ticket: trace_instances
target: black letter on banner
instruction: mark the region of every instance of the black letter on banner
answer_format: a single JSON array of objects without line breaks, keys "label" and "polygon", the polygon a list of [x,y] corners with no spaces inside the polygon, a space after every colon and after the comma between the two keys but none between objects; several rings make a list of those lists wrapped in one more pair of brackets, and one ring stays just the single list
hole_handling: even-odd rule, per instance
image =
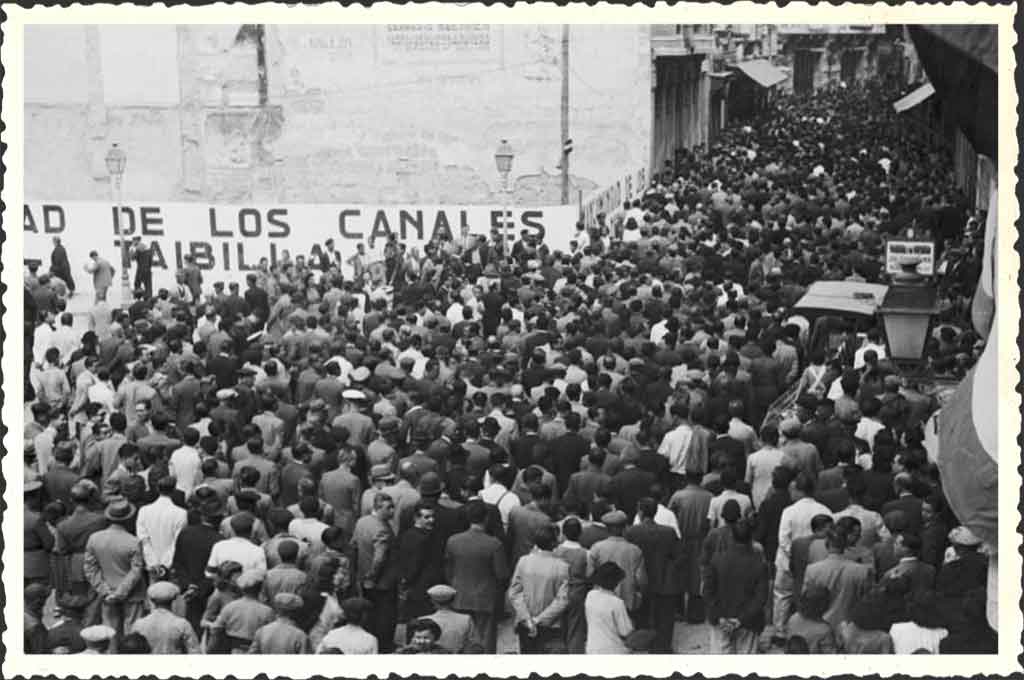
[{"label": "black letter on banner", "polygon": [[141,207],[140,211],[141,231],[143,235],[150,236],[160,236],[164,235],[164,229],[152,229],[149,227],[163,224],[163,220],[160,214],[160,208],[156,207]]},{"label": "black letter on banner", "polygon": [[200,269],[205,270],[213,269],[216,263],[213,254],[213,249],[212,244],[205,242],[195,242],[189,242],[189,251],[195,263]]},{"label": "black letter on banner", "polygon": [[237,258],[239,271],[252,271],[256,269],[256,267],[245,262],[244,253],[244,243],[240,242],[236,243],[237,249]]},{"label": "black letter on banner", "polygon": [[290,226],[283,218],[287,217],[287,209],[270,209],[267,214],[268,220],[268,224],[272,227],[276,227],[277,230],[268,229],[268,237],[273,238],[287,238],[290,234]]},{"label": "black letter on banner", "polygon": [[154,241],[150,245],[152,252],[152,266],[155,268],[167,269],[167,265],[166,260],[161,250],[159,243]]},{"label": "black letter on banner", "polygon": [[446,214],[444,210],[438,210],[436,217],[431,240],[435,240],[439,238],[443,241],[449,241],[454,239]]},{"label": "black letter on banner", "polygon": [[[112,209],[113,222],[115,235],[120,235],[131,236],[135,230],[135,222],[134,213],[130,208],[124,207],[121,208],[121,217],[118,216],[118,209],[115,205]],[[127,220],[124,219],[127,215]]]},{"label": "black letter on banner", "polygon": [[543,217],[543,211],[539,210],[524,210],[522,214],[522,223],[534,238],[542,241],[546,233],[546,229],[541,221]]},{"label": "black letter on banner", "polygon": [[[490,213],[490,225],[492,230],[504,231],[505,227],[506,212],[502,210],[492,210]],[[510,215],[507,219],[511,219]]]},{"label": "black letter on banner", "polygon": [[28,205],[23,205],[23,229],[27,232],[37,233],[38,231],[34,217]]},{"label": "black letter on banner", "polygon": [[423,239],[423,211],[417,210],[414,215],[405,210],[400,210],[399,216],[400,220],[400,235],[403,240],[408,240],[408,226],[414,226],[416,230],[416,237],[419,241]]},{"label": "black letter on banner", "polygon": [[210,206],[209,211],[209,217],[210,233],[212,237],[228,238],[232,236],[231,232],[218,231],[217,226],[216,209]]},{"label": "black letter on banner", "polygon": [[[239,231],[242,236],[249,237],[258,237],[262,231],[262,219],[258,210],[248,208],[244,208],[238,211],[238,219]],[[255,230],[251,229],[248,225],[247,217],[255,216]],[[241,261],[241,257],[238,259]]]},{"label": "black letter on banner", "polygon": [[372,242],[379,238],[386,240],[390,233],[390,229],[385,211],[383,210],[378,210],[375,217],[373,226],[370,238]]},{"label": "black letter on banner", "polygon": [[224,265],[224,271],[231,271],[230,258],[230,243],[224,242],[222,245],[222,249]]},{"label": "black letter on banner", "polygon": [[339,212],[338,220],[339,224],[339,234],[344,238],[349,239],[360,240],[364,238],[363,234],[359,232],[349,232],[347,228],[346,221],[346,217],[357,217],[362,213],[357,209],[346,209]]},{"label": "black letter on banner", "polygon": [[176,268],[181,269],[184,265],[182,250],[182,243],[179,241],[175,241],[175,254]]},{"label": "black letter on banner", "polygon": [[[62,207],[58,205],[43,205],[43,219],[45,232],[49,234],[56,234],[64,232],[66,225],[65,215]],[[51,215],[56,215],[57,219],[56,223],[51,222]]]}]

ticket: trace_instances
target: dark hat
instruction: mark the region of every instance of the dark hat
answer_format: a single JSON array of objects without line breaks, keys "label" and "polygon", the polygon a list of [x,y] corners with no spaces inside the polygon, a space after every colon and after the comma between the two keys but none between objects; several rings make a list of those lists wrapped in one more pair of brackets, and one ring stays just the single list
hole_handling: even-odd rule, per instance
[{"label": "dark hat", "polygon": [[426,472],[419,481],[419,494],[426,497],[437,496],[441,494],[443,489],[440,477],[435,472]]},{"label": "dark hat", "polygon": [[354,597],[343,600],[340,604],[341,608],[346,617],[353,616],[358,616],[372,608],[372,604],[366,599],[361,597]]},{"label": "dark hat", "polygon": [[126,522],[135,516],[136,509],[134,505],[126,500],[118,500],[108,505],[104,513],[106,518],[112,522]]}]

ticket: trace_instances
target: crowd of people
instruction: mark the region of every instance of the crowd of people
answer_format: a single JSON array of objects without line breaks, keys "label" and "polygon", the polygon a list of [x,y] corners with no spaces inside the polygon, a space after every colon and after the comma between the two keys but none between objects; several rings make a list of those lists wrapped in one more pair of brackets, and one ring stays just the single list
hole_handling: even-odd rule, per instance
[{"label": "crowd of people", "polygon": [[[677,623],[707,624],[710,653],[995,653],[996,637],[985,621],[986,556],[979,539],[948,510],[937,469],[925,451],[923,425],[938,404],[926,386],[902,376],[888,360],[880,326],[825,350],[808,346],[807,321],[791,309],[808,285],[819,280],[884,282],[883,241],[892,235],[935,239],[943,258],[935,282],[942,307],[924,352],[934,371],[963,376],[983,344],[970,325],[970,298],[980,265],[979,229],[939,152],[909,144],[889,104],[896,94],[869,83],[829,89],[812,97],[781,97],[755,117],[724,130],[709,147],[686,151],[638,196],[593,225],[579,225],[569,252],[553,252],[542,242],[465,234],[428,244],[421,255],[390,239],[382,263],[370,262],[364,247],[347,260],[329,244],[306,257],[264,263],[240,285],[208,284],[191,262],[168,290],[136,277],[134,299],[117,309],[105,299],[115,268],[93,253],[88,270],[101,281],[84,321],[67,312],[72,268],[62,248],[45,274],[35,265],[26,275],[26,404],[24,501],[25,649],[31,653],[495,653],[501,626],[513,625],[520,653],[673,653]],[[795,384],[796,402],[784,413],[772,405]]]}]

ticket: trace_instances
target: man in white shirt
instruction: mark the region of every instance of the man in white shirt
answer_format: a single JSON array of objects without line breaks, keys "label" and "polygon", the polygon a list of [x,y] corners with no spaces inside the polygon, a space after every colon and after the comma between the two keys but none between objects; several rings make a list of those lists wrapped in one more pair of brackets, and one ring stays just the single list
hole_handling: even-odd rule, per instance
[{"label": "man in white shirt", "polygon": [[684,478],[687,470],[688,456],[694,431],[688,422],[689,410],[688,406],[681,402],[676,402],[671,407],[671,413],[675,420],[676,427],[665,434],[657,452],[668,459],[670,472],[678,478]]},{"label": "man in white shirt", "polygon": [[725,503],[734,499],[740,507],[741,517],[747,517],[752,513],[753,507],[750,497],[735,490],[737,480],[735,471],[730,467],[725,467],[720,474],[720,482],[724,488],[719,494],[712,499],[709,505],[708,515],[709,527],[714,529],[722,525],[723,521],[721,515]]},{"label": "man in white shirt", "polygon": [[66,366],[73,352],[78,349],[81,343],[81,333],[72,329],[73,321],[73,314],[66,312],[60,316],[60,325],[54,332],[50,340],[51,344],[59,350],[60,354],[60,361],[62,366]]},{"label": "man in white shirt", "polygon": [[202,478],[201,465],[201,457],[196,447],[200,438],[199,431],[189,426],[182,433],[183,446],[175,450],[170,456],[168,465],[170,473],[177,480],[176,487],[189,497]]},{"label": "man in white shirt", "polygon": [[513,469],[507,465],[494,465],[487,471],[491,481],[490,485],[481,491],[479,495],[484,502],[497,507],[504,526],[508,529],[509,516],[512,509],[522,504],[517,494],[511,492],[509,488],[513,482]]},{"label": "man in white shirt", "polygon": [[770,425],[762,428],[761,437],[764,445],[747,458],[745,481],[750,485],[753,504],[755,509],[759,508],[772,486],[772,476],[774,469],[782,463],[784,453],[778,445],[779,433],[775,426]]},{"label": "man in white shirt", "polygon": [[791,484],[790,493],[795,502],[784,509],[780,519],[779,532],[779,543],[776,555],[776,574],[773,590],[773,622],[776,630],[782,630],[788,618],[793,594],[793,577],[790,568],[790,553],[794,539],[812,535],[811,520],[818,515],[833,516],[829,509],[814,499],[815,485],[814,479],[802,471]]},{"label": "man in white shirt", "polygon": [[174,477],[163,477],[157,482],[158,498],[151,503],[140,508],[136,522],[136,529],[142,548],[145,565],[151,576],[158,576],[170,568],[173,561],[176,540],[180,532],[187,524],[187,511],[173,503],[171,496],[177,486]]},{"label": "man in white shirt", "polygon": [[866,363],[865,354],[869,351],[874,351],[879,361],[886,358],[887,354],[885,346],[877,329],[869,331],[865,340],[861,347],[855,351],[853,367],[855,371],[864,367]]},{"label": "man in white shirt", "polygon": [[317,654],[331,653],[335,650],[345,655],[378,654],[378,639],[362,627],[367,614],[372,608],[372,604],[364,598],[349,598],[340,603],[345,624],[332,630],[325,635],[315,650]]},{"label": "man in white shirt", "polygon": [[230,525],[235,536],[215,543],[212,549],[206,568],[207,577],[216,578],[221,564],[228,561],[235,561],[242,565],[243,570],[255,570],[263,573],[267,571],[266,555],[262,548],[254,544],[251,539],[255,518],[250,512],[240,512],[230,518]]}]

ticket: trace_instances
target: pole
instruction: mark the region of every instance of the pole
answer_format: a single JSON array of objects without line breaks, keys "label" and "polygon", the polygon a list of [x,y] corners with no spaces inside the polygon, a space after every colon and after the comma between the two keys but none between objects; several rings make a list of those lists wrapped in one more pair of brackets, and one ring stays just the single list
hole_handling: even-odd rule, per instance
[{"label": "pole", "polygon": [[561,205],[568,205],[570,201],[569,178],[569,154],[565,146],[569,136],[569,25],[564,23],[562,27],[561,50],[561,74],[562,78],[561,87]]},{"label": "pole", "polygon": [[503,189],[504,203],[503,207],[504,237],[504,241],[502,249],[502,256],[506,262],[510,261],[511,247],[509,244],[512,236],[512,217],[510,214],[511,192],[509,184],[509,173],[503,174]]},{"label": "pole", "polygon": [[121,304],[122,308],[128,308],[132,300],[129,276],[130,262],[128,247],[127,236],[121,227],[122,213],[122,178],[119,174],[114,176],[114,187],[116,195],[116,210],[117,218],[116,225],[120,240],[122,261],[121,265]]}]

